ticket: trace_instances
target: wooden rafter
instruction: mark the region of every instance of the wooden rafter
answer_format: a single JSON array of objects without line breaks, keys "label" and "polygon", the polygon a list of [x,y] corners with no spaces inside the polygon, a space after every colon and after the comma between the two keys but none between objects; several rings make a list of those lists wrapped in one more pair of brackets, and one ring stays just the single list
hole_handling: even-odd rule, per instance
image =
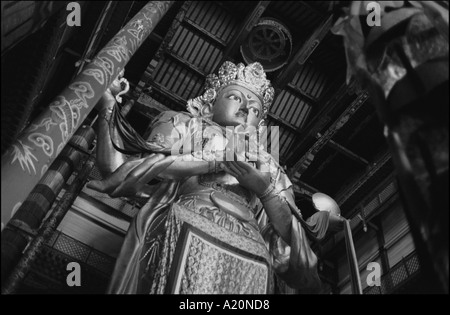
[{"label": "wooden rafter", "polygon": [[328,32],[332,26],[332,15],[330,15],[311,35],[305,43],[297,48],[288,64],[284,69],[277,77],[274,81],[273,84],[276,89],[283,89],[291,80],[295,74],[306,62],[310,56],[320,43]]},{"label": "wooden rafter", "polygon": [[309,104],[313,105],[317,103],[317,100],[315,99],[310,95],[296,86],[290,83],[289,83],[285,86],[287,87],[295,94],[306,100]]},{"label": "wooden rafter", "polygon": [[186,110],[186,100],[185,100],[165,87],[158,83],[153,80],[148,83],[150,87],[166,97],[171,100],[172,104],[173,104],[180,110]]},{"label": "wooden rafter", "polygon": [[[351,134],[346,137],[346,143],[348,143],[353,140],[355,136],[372,120],[376,113],[372,113],[362,120],[356,128],[352,129],[352,130]],[[313,174],[309,174],[313,177],[315,177],[333,160],[335,159],[338,154],[338,152],[336,151],[327,157],[325,161],[324,161],[316,168],[315,169]]]},{"label": "wooden rafter", "polygon": [[318,9],[310,4],[311,1],[300,1],[301,4],[312,11],[318,15],[322,17],[325,16],[326,13]]},{"label": "wooden rafter", "polygon": [[207,74],[196,66],[194,65],[190,62],[172,52],[166,52],[166,55],[170,57],[178,62],[183,65],[186,66],[192,71],[198,75],[204,78]]},{"label": "wooden rafter", "polygon": [[281,125],[281,126],[286,128],[292,132],[298,135],[300,135],[299,134],[296,127],[280,117],[279,116],[272,113],[268,113],[267,116],[268,117],[271,119],[273,119],[276,123]]},{"label": "wooden rafter", "polygon": [[357,154],[340,144],[332,140],[329,140],[327,144],[328,146],[341,153],[355,161],[365,166],[366,166],[370,163],[367,160]]},{"label": "wooden rafter", "polygon": [[263,13],[269,5],[270,1],[259,1],[256,5],[254,9],[249,13],[236,33],[227,45],[221,60],[218,64],[214,72],[216,72],[223,62],[227,60],[238,52],[239,48],[247,37],[253,28],[257,23]]},{"label": "wooden rafter", "polygon": [[319,191],[317,188],[313,187],[306,183],[302,181],[298,180],[297,182],[293,184],[293,189],[295,194],[299,196],[303,196],[308,195],[306,196],[312,197],[313,194],[319,192]]},{"label": "wooden rafter", "polygon": [[389,161],[391,160],[391,154],[387,151],[381,155],[376,161],[372,163],[371,167],[354,181],[353,185],[352,185],[337,196],[336,200],[339,205],[343,204],[365,183],[376,173]]},{"label": "wooden rafter", "polygon": [[184,1],[184,2],[178,11],[171,25],[164,38],[161,42],[153,58],[149,63],[136,88],[133,92],[135,99],[138,99],[144,88],[150,85],[150,83],[154,81],[153,78],[153,74],[155,70],[157,65],[161,60],[166,51],[171,50],[170,43],[176,31],[181,24],[183,20],[184,20],[188,10],[192,3],[192,1]]},{"label": "wooden rafter", "polygon": [[197,32],[208,40],[211,40],[216,44],[222,48],[220,49],[222,49],[228,45],[221,39],[210,32],[209,32],[202,27],[191,20],[187,19],[185,19],[184,21],[183,19],[183,24],[190,27],[192,29]]},{"label": "wooden rafter", "polygon": [[303,172],[307,169],[315,157],[316,154],[327,144],[340,128],[346,124],[350,118],[361,106],[367,100],[369,96],[368,92],[362,91],[357,97],[346,109],[332,125],[328,129],[311,147],[295,164],[289,171],[289,175],[293,178],[294,181],[300,177]]},{"label": "wooden rafter", "polygon": [[347,94],[351,87],[352,82],[348,85],[343,81],[335,93],[330,97],[326,94],[321,97],[327,101],[323,104],[318,103],[320,104],[316,107],[320,109],[314,114],[314,118],[308,123],[298,131],[302,133],[302,138],[291,147],[288,151],[291,152],[287,157],[286,161],[290,161],[295,158],[296,159],[301,154],[300,151],[311,138],[316,138],[316,134],[324,128],[326,124],[330,122],[331,118],[331,113]]}]

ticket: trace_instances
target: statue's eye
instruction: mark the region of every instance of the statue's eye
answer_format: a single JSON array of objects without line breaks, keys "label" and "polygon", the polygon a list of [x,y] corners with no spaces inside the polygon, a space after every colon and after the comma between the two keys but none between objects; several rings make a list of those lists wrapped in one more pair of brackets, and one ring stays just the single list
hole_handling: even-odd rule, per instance
[{"label": "statue's eye", "polygon": [[259,117],[259,110],[257,108],[251,107],[251,111],[255,114],[255,116]]},{"label": "statue's eye", "polygon": [[230,99],[241,102],[241,98],[239,96],[235,94],[231,94],[229,97]]}]

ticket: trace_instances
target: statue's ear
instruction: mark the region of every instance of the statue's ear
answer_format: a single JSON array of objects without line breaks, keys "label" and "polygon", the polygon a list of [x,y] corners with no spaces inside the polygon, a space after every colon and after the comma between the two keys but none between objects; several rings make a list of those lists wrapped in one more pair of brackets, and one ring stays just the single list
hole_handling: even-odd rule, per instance
[{"label": "statue's ear", "polygon": [[210,103],[204,103],[201,108],[201,116],[207,118],[212,118],[213,115],[212,108],[213,105]]}]

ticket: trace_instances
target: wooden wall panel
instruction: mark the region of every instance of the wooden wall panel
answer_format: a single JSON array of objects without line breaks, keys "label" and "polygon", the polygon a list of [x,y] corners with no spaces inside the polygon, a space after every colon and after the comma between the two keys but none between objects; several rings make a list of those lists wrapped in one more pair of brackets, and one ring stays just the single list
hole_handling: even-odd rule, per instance
[{"label": "wooden wall panel", "polygon": [[368,265],[367,264],[371,261],[373,256],[378,254],[379,247],[376,232],[373,228],[368,228],[367,232],[360,231],[358,234],[353,236],[354,237],[355,249],[359,265],[363,267]]},{"label": "wooden wall panel", "polygon": [[388,255],[389,263],[390,267],[392,267],[401,261],[403,258],[407,256],[415,250],[415,247],[413,239],[411,233],[408,233],[402,237],[388,249]]},{"label": "wooden wall panel", "polygon": [[406,217],[402,208],[400,204],[397,204],[394,208],[387,212],[383,214],[382,219],[382,226],[386,245],[388,248],[391,244],[396,242],[398,238],[402,236],[409,228],[408,221],[407,223]]},{"label": "wooden wall panel", "polygon": [[409,225],[401,205],[397,205],[393,210],[383,215],[382,219],[382,223],[386,245],[389,261],[391,267],[400,262],[403,257],[405,257],[415,250],[414,242],[410,232],[409,231]]}]

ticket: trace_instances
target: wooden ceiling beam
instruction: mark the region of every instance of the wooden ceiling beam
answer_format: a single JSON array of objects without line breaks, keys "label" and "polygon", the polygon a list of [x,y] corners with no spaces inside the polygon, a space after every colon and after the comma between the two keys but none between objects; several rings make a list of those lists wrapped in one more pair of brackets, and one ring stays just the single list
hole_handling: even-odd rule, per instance
[{"label": "wooden ceiling beam", "polygon": [[327,144],[327,146],[328,146],[348,157],[353,160],[365,166],[368,166],[369,162],[365,159],[343,146],[344,145],[339,144],[332,140],[329,140]]},{"label": "wooden ceiling beam", "polygon": [[179,96],[162,85],[155,81],[150,81],[148,85],[147,84],[147,88],[150,87],[171,101],[171,105],[174,105],[174,110],[186,111],[186,100]]},{"label": "wooden ceiling beam", "polygon": [[341,206],[362,186],[389,161],[391,160],[391,155],[389,150],[387,150],[376,159],[366,171],[355,180],[354,180],[352,184],[336,196],[336,202]]},{"label": "wooden ceiling beam", "polygon": [[296,196],[303,197],[306,195],[307,196],[312,197],[313,194],[319,192],[319,191],[317,188],[313,187],[306,183],[302,181],[299,180],[295,183],[293,183],[293,187],[294,193]]},{"label": "wooden ceiling beam", "polygon": [[135,89],[133,91],[133,97],[136,101],[138,99],[144,88],[148,87],[154,80],[153,77],[154,72],[156,69],[158,64],[163,58],[163,57],[167,51],[171,50],[170,43],[176,32],[184,20],[192,1],[184,1],[178,11],[169,28],[161,42],[154,56],[150,61],[139,82]]},{"label": "wooden ceiling beam", "polygon": [[183,24],[188,26],[192,29],[197,32],[201,35],[208,40],[211,40],[218,46],[222,49],[228,45],[221,39],[210,32],[209,32],[202,27],[191,20],[187,19],[185,19],[184,21],[183,19]]},{"label": "wooden ceiling beam", "polygon": [[294,146],[287,151],[291,152],[287,157],[287,161],[289,162],[298,157],[301,153],[301,151],[305,146],[312,138],[316,138],[317,133],[321,131],[325,126],[326,124],[330,122],[332,118],[331,115],[332,111],[335,109],[345,96],[347,96],[350,89],[354,82],[349,82],[351,83],[347,86],[346,82],[342,82],[335,92],[331,96],[326,93],[320,98],[327,101],[324,104],[318,103],[317,110],[314,114],[314,117],[304,126],[298,130],[302,135],[301,139],[298,140]]},{"label": "wooden ceiling beam", "polygon": [[309,9],[318,15],[322,17],[324,17],[326,14],[326,12],[321,11],[315,7],[314,7],[309,3],[312,1],[298,1],[302,4],[301,5]]},{"label": "wooden ceiling beam", "polygon": [[347,123],[350,118],[361,106],[368,99],[369,95],[367,91],[362,91],[357,97],[346,109],[339,117],[327,130],[310,148],[295,164],[289,171],[288,174],[295,182],[301,175],[309,166],[312,162],[316,155],[331,139],[336,133],[340,129]]},{"label": "wooden ceiling beam", "polygon": [[[372,113],[362,120],[356,128],[352,129],[352,131],[350,135],[345,138],[347,144],[348,143],[365,127],[373,118],[375,115],[375,113]],[[316,177],[322,170],[326,168],[327,165],[333,160],[334,160],[339,153],[336,151],[327,157],[326,160],[319,165],[310,176],[312,177]]]},{"label": "wooden ceiling beam", "polygon": [[308,102],[309,104],[314,105],[317,103],[317,99],[315,99],[310,95],[305,92],[305,91],[294,85],[290,83],[289,83],[285,86],[287,87],[295,94],[299,96]]},{"label": "wooden ceiling beam", "polygon": [[311,35],[306,42],[301,45],[298,45],[288,64],[281,73],[277,76],[273,82],[273,87],[279,90],[284,88],[292,79],[297,72],[306,62],[313,52],[318,46],[328,32],[332,26],[332,15],[329,15],[326,19]]},{"label": "wooden ceiling beam", "polygon": [[275,121],[276,123],[281,125],[297,135],[299,135],[299,134],[296,127],[285,120],[276,115],[272,113],[268,113],[267,116],[269,118]]},{"label": "wooden ceiling beam", "polygon": [[228,60],[238,52],[240,47],[249,34],[253,28],[258,22],[263,13],[266,9],[270,3],[270,1],[258,1],[255,7],[247,16],[243,22],[238,29],[236,33],[227,45],[224,51],[223,55],[214,72],[215,73],[217,72],[219,67],[226,61]]}]

